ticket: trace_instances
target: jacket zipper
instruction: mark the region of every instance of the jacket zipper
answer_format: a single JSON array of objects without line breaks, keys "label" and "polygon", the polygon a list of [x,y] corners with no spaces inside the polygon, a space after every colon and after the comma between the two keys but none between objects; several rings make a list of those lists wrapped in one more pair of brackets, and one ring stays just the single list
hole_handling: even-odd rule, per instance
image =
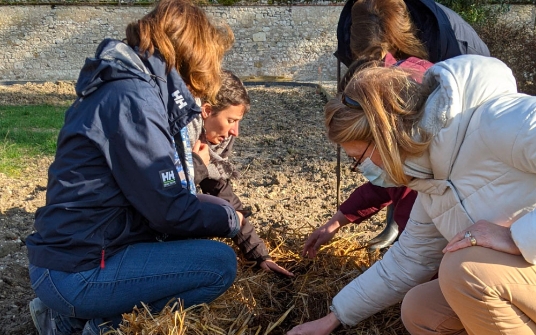
[{"label": "jacket zipper", "polygon": [[105,249],[103,245],[101,253],[101,257],[100,268],[103,269],[105,268]]}]

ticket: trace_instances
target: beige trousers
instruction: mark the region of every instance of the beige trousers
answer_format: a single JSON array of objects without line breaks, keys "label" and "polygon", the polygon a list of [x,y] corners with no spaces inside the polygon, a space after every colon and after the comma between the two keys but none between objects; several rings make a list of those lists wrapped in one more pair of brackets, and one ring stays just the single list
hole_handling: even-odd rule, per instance
[{"label": "beige trousers", "polygon": [[402,321],[409,332],[413,335],[445,334],[454,335],[462,334],[479,335],[536,335],[536,266],[526,262],[522,256],[512,255],[482,247],[475,246],[459,250],[445,255],[440,266],[439,278],[411,289],[404,298],[402,305]]}]

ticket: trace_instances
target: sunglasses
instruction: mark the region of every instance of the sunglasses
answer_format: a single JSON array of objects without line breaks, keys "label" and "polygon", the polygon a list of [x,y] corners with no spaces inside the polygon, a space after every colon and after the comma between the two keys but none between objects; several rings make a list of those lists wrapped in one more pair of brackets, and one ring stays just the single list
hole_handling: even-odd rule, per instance
[{"label": "sunglasses", "polygon": [[354,157],[352,157],[353,161],[351,166],[350,169],[353,172],[357,172],[358,170],[359,165],[360,165],[363,158],[365,154],[370,146],[372,142],[369,142],[367,146],[360,157],[357,159]]},{"label": "sunglasses", "polygon": [[354,100],[342,93],[341,96],[341,102],[346,106],[352,109],[357,109],[361,110],[363,109],[360,103]]}]

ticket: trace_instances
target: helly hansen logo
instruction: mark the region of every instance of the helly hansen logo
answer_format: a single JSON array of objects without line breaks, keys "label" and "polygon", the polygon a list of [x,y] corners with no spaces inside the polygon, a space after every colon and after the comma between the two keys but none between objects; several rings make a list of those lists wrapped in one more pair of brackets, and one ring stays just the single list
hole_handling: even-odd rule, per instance
[{"label": "helly hansen logo", "polygon": [[176,177],[174,169],[170,169],[168,170],[163,170],[159,172],[163,187],[166,188],[177,184],[176,179]]},{"label": "helly hansen logo", "polygon": [[187,104],[184,99],[184,98],[180,92],[178,89],[170,95],[174,98],[175,103],[178,105],[179,109],[180,109],[184,108]]}]

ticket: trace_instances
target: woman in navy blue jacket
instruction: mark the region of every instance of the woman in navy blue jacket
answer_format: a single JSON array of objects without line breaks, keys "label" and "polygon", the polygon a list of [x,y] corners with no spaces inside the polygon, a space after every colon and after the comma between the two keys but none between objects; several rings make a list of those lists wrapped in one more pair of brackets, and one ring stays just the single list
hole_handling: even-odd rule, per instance
[{"label": "woman in navy blue jacket", "polygon": [[220,68],[223,55],[232,45],[234,38],[229,28],[220,29],[211,23],[204,12],[187,0],[161,0],[149,14],[126,28],[126,43],[106,38],[99,46],[94,58],[88,58],[80,74],[76,87],[78,98],[66,113],[64,126],[60,131],[55,159],[49,170],[46,205],[36,212],[34,233],[27,238],[32,287],[38,297],[30,303],[30,310],[39,334],[70,334],[83,330],[83,334],[99,334],[101,323],[117,326],[123,314],[144,302],[156,313],[174,298],[180,298],[185,306],[209,302],[224,293],[236,276],[236,256],[233,250],[223,243],[206,239],[192,239],[203,237],[233,237],[239,230],[242,217],[228,203],[206,195],[196,196],[191,173],[192,162],[186,125],[201,112],[192,95],[213,100],[220,87]]}]

